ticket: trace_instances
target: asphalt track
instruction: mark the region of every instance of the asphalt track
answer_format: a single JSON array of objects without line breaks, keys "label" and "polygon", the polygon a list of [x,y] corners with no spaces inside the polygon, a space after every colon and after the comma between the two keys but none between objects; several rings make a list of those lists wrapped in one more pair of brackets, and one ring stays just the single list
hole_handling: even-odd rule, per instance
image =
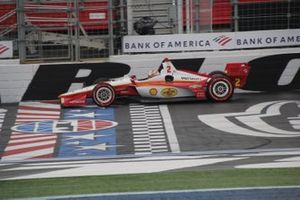
[{"label": "asphalt track", "polygon": [[130,101],[119,101],[109,109],[101,109],[91,105],[87,107],[62,109],[52,102],[22,102],[18,104],[5,104],[0,107],[0,153],[1,157],[0,168],[0,180],[73,176],[119,174],[130,173],[142,173],[168,171],[244,168],[265,168],[300,167],[300,91],[270,93],[247,93],[235,94],[231,101],[224,103],[213,103],[208,101],[160,104],[156,103],[146,104]]},{"label": "asphalt track", "polygon": [[[208,155],[223,158],[220,162],[198,165],[196,169],[246,167],[246,163],[253,168],[255,164],[271,163],[275,165],[289,159],[296,160],[290,156],[300,154],[300,91],[265,93],[249,93],[235,94],[231,101],[224,103],[215,103],[207,101],[161,104],[154,103],[150,104],[143,104],[136,102],[119,101],[109,109],[98,108],[93,105],[86,107],[61,109],[59,105],[47,102],[22,102],[18,104],[5,104],[1,106],[0,114],[2,126],[0,141],[1,168],[7,168],[11,163],[22,162],[45,161],[57,162],[65,160],[78,161],[90,159],[96,159],[111,158],[115,159],[130,158],[135,159],[144,157],[149,158],[170,156],[170,160],[177,156],[193,155],[198,156]],[[243,159],[233,159],[231,154],[238,154],[243,155]],[[9,178],[6,173],[0,172],[0,178]],[[220,165],[224,158],[227,165]],[[298,159],[291,164],[297,166]],[[176,168],[176,170],[185,170],[185,165],[182,169]],[[171,170],[167,168],[161,170]]]},{"label": "asphalt track", "polygon": [[[39,198],[39,200],[48,199],[54,199],[58,200],[71,199],[82,200],[80,199],[99,200],[128,200],[126,199],[135,200],[162,199],[183,200],[208,200],[206,199],[215,200],[242,200],[264,200],[268,199],[277,200],[298,200],[300,195],[300,187],[264,187],[262,188],[240,188],[218,189],[195,190],[177,191],[151,192],[129,193],[105,194],[82,195],[72,196],[59,196],[55,197]],[[255,196],[252,195],[255,194]]]}]

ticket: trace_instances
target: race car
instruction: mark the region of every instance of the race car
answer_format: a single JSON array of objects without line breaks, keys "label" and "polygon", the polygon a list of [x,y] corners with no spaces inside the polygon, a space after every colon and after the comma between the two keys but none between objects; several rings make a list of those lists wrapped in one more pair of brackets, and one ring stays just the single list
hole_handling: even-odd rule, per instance
[{"label": "race car", "polygon": [[246,83],[250,69],[250,65],[247,63],[228,63],[225,68],[225,71],[214,71],[210,73],[205,73],[183,70],[177,70],[169,59],[165,58],[158,69],[150,72],[146,78],[142,79],[137,79],[136,76],[129,76],[127,75],[121,78],[105,81],[100,81],[95,84],[75,91],[62,94],[59,97],[61,104],[64,107],[83,106],[87,104],[87,99],[92,98],[95,104],[101,107],[107,107],[114,103],[117,98],[124,98],[133,97],[142,101],[158,101],[163,102],[167,101],[196,100],[202,100],[209,99],[218,102],[223,102],[229,100],[232,96],[235,88],[243,88]]}]

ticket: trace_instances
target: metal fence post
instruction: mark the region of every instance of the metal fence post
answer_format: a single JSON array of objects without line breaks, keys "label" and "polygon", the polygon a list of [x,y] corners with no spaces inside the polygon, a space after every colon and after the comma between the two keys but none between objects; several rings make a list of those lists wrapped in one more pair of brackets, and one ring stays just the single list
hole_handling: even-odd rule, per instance
[{"label": "metal fence post", "polygon": [[20,62],[22,62],[26,60],[26,53],[25,36],[25,23],[24,6],[24,0],[18,0],[17,3],[17,21],[18,37],[17,44],[19,52],[19,56]]},{"label": "metal fence post", "polygon": [[78,0],[74,0],[74,22],[73,22],[75,26],[74,35],[74,39],[73,43],[74,41],[75,55],[75,61],[79,61],[80,59],[80,48],[79,27],[80,20],[79,17],[79,2]]},{"label": "metal fence post", "polygon": [[178,34],[182,34],[183,32],[183,20],[182,16],[183,12],[182,13],[183,5],[183,1],[181,0],[177,0],[177,24]]},{"label": "metal fence post", "polygon": [[113,24],[113,3],[112,1],[114,0],[109,0],[108,3],[109,1],[108,8],[108,25],[109,41],[109,55],[114,55],[114,41]]},{"label": "metal fence post", "polygon": [[232,31],[236,32],[239,31],[239,21],[238,6],[239,0],[232,0],[232,2],[234,9],[233,8],[234,12],[233,18],[234,22],[234,28],[233,26],[234,30]]},{"label": "metal fence post", "polygon": [[128,35],[133,35],[133,23],[132,8],[132,0],[127,0],[127,6],[126,4],[127,10],[127,29]]},{"label": "metal fence post", "polygon": [[287,29],[290,29],[290,25],[291,15],[292,17],[291,12],[291,7],[290,3],[291,5],[291,0],[288,0],[287,2],[288,6],[288,10],[287,13],[288,11],[287,16]]}]

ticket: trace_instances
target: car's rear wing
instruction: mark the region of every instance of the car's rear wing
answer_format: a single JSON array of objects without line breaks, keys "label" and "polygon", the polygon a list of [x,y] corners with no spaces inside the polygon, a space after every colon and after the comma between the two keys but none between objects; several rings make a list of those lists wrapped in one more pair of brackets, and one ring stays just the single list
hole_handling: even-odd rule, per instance
[{"label": "car's rear wing", "polygon": [[229,63],[226,65],[225,72],[234,82],[236,88],[242,88],[245,86],[250,70],[251,67],[250,66],[248,63]]}]

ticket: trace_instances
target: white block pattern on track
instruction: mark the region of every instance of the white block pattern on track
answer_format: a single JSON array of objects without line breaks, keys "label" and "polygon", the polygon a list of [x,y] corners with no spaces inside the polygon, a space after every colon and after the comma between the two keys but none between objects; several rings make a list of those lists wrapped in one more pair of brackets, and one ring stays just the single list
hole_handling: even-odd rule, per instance
[{"label": "white block pattern on track", "polygon": [[130,104],[130,115],[132,126],[134,149],[136,155],[142,155],[158,153],[169,152],[168,144],[165,129],[163,124],[163,120],[160,111],[159,106],[155,105]]},{"label": "white block pattern on track", "polygon": [[7,111],[4,109],[0,109],[0,131],[1,133],[1,128],[2,128],[5,116],[5,115]]}]

